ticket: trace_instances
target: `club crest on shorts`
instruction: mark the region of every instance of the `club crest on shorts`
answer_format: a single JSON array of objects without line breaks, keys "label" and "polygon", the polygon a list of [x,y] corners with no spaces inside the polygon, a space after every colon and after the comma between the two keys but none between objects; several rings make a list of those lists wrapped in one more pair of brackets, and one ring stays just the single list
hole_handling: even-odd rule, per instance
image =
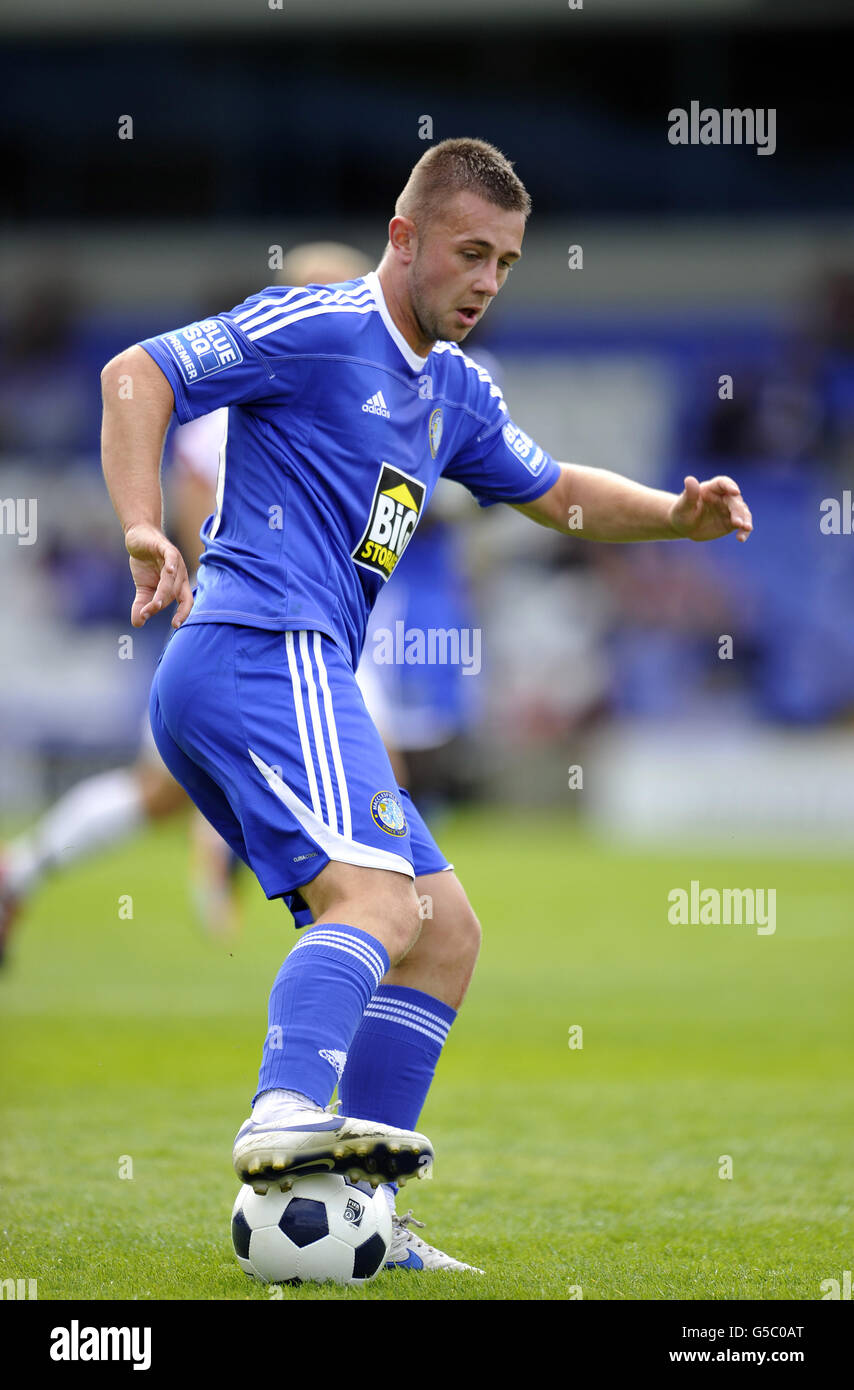
[{"label": "club crest on shorts", "polygon": [[391,791],[381,791],[374,796],[371,802],[371,814],[375,823],[385,832],[398,837],[406,835],[407,826],[403,808],[396,793]]},{"label": "club crest on shorts", "polygon": [[443,417],[441,408],[435,408],[429,417],[428,428],[429,441],[432,458],[436,458],[440,446],[443,430]]}]

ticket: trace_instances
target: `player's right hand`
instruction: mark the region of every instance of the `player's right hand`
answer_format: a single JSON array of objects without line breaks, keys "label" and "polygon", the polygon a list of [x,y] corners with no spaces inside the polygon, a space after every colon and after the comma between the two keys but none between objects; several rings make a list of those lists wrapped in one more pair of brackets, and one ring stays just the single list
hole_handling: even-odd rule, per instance
[{"label": "player's right hand", "polygon": [[150,618],[175,601],[178,605],[172,620],[172,627],[179,628],[191,611],[193,600],[186,565],[180,553],[159,528],[149,523],[137,523],[127,528],[125,542],[130,558],[130,570],[137,590],[131,612],[132,627],[140,628]]}]

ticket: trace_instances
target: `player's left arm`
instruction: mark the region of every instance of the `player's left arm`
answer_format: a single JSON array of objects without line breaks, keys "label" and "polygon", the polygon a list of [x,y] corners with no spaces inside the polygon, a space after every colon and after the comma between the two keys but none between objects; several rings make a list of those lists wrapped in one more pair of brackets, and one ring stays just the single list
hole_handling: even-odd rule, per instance
[{"label": "player's left arm", "polygon": [[562,462],[560,475],[551,488],[532,502],[517,505],[516,509],[540,524],[592,540],[612,542],[648,541],[685,538],[700,542],[715,539],[735,531],[740,542],[746,541],[753,530],[752,517],[738,486],[730,477],[718,476],[702,483],[692,475],[686,476],[682,494],[652,489],[613,472]]}]

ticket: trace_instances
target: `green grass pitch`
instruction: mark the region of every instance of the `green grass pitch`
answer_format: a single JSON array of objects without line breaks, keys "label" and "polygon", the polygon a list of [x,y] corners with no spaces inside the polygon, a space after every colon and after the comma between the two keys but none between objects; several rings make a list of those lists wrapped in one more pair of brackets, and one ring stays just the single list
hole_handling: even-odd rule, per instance
[{"label": "green grass pitch", "polygon": [[[283,1299],[543,1299],[634,1300],[821,1299],[820,1282],[850,1269],[853,1159],[851,933],[854,869],[844,858],[628,852],[590,838],[561,816],[476,812],[454,817],[440,835],[484,924],[485,944],[470,996],[453,1031],[421,1123],[436,1143],[436,1180],[404,1189],[430,1241],[487,1271],[485,1277],[387,1272],[363,1289],[309,1286],[281,1291]],[[284,907],[266,903],[252,880],[243,885],[246,927],[236,943],[216,946],[198,934],[188,906],[185,827],[176,822],[54,879],[32,901],[1,982],[2,1107],[0,1278],[37,1278],[39,1299],[267,1299],[271,1294],[242,1275],[231,1252],[228,1217],[237,1186],[230,1164],[231,1143],[254,1089],[270,981],[296,936]],[[748,926],[670,925],[666,894],[695,880],[715,888],[758,886],[777,889],[777,931],[764,937]],[[569,1047],[570,1028],[583,1028],[583,1048]],[[122,895],[132,898],[132,920],[118,913]]]}]

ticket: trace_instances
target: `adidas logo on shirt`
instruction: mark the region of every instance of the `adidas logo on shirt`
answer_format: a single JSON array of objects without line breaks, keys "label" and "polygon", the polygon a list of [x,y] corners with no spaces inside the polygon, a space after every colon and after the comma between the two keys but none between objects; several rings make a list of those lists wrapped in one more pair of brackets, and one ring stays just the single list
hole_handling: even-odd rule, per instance
[{"label": "adidas logo on shirt", "polygon": [[383,396],[382,392],[379,391],[367,400],[362,406],[362,412],[370,413],[390,419],[390,414]]}]

